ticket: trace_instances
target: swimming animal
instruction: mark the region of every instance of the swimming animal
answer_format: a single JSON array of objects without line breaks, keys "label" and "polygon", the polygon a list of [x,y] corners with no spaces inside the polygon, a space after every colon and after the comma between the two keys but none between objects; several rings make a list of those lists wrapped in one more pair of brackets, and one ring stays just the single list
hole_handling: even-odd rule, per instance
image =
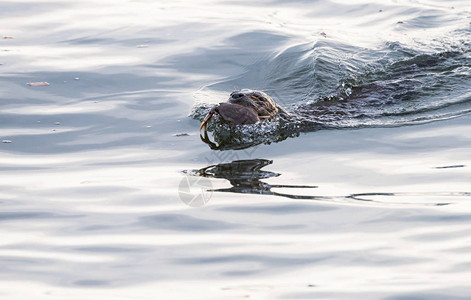
[{"label": "swimming animal", "polygon": [[265,93],[261,91],[247,89],[243,89],[232,92],[227,102],[220,103],[212,108],[201,123],[200,130],[203,129],[207,130],[207,124],[215,114],[218,114],[223,121],[232,125],[242,125],[253,124],[278,116],[285,118],[290,115],[285,109],[278,104],[269,96]]}]

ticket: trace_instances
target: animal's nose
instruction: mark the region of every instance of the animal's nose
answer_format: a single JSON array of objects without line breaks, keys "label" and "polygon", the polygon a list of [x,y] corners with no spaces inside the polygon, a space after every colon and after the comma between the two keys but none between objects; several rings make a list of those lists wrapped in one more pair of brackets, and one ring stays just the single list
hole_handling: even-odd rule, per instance
[{"label": "animal's nose", "polygon": [[239,98],[243,96],[244,96],[244,94],[239,92],[235,92],[231,94],[231,97],[234,98]]}]

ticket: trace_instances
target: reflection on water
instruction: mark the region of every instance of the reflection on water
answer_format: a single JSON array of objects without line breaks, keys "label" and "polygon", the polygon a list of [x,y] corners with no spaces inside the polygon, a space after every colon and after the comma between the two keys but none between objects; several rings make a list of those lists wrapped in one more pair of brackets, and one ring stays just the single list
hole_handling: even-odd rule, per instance
[{"label": "reflection on water", "polygon": [[212,178],[220,178],[227,179],[232,186],[229,188],[214,189],[211,191],[266,195],[270,195],[279,196],[296,199],[323,199],[323,197],[294,195],[293,194],[283,193],[272,191],[273,188],[283,188],[310,189],[317,188],[317,186],[301,185],[274,185],[266,183],[260,180],[280,176],[281,174],[268,171],[260,170],[264,167],[273,163],[273,160],[259,159],[253,159],[251,160],[240,160],[216,165],[212,165],[201,169],[190,172],[190,174],[194,174],[200,176]]},{"label": "reflection on water", "polygon": [[321,196],[319,195],[298,195],[294,194],[277,192],[272,190],[277,188],[282,189],[297,189],[297,191],[304,191],[318,188],[318,186],[306,185],[270,184],[263,181],[262,180],[280,176],[282,174],[263,170],[261,169],[267,166],[273,164],[273,160],[259,159],[250,159],[246,160],[240,160],[208,166],[200,169],[183,171],[186,174],[192,176],[199,176],[208,178],[225,179],[231,184],[230,188],[211,189],[209,184],[201,187],[209,192],[222,192],[265,195],[270,195],[284,197],[299,200],[317,200],[329,202],[352,203],[362,204],[366,202],[376,205],[396,205],[401,206],[408,205],[441,206],[447,205],[461,201],[471,196],[471,192],[417,192],[413,193],[409,192],[381,193],[358,193],[347,195]]}]

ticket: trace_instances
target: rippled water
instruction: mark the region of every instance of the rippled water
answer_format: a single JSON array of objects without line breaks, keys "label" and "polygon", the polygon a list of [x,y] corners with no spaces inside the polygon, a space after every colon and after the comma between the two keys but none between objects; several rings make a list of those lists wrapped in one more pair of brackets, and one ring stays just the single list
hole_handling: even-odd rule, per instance
[{"label": "rippled water", "polygon": [[[240,140],[246,138],[245,146],[252,146],[261,143],[277,142],[291,136],[296,136],[300,132],[330,129],[360,128],[370,126],[380,127],[409,125],[458,117],[471,112],[471,95],[469,87],[471,83],[471,27],[455,30],[445,33],[454,39],[432,38],[427,46],[416,42],[406,45],[399,42],[383,41],[373,48],[361,47],[329,39],[325,32],[321,32],[322,39],[289,47],[273,54],[270,58],[249,66],[247,71],[241,76],[204,87],[205,94],[227,90],[241,82],[251,87],[255,81],[256,86],[271,93],[278,102],[283,104],[293,115],[289,121],[277,119],[269,121],[270,125],[254,125],[255,135],[246,128],[235,128],[235,132],[227,133],[220,137],[221,128],[211,128],[215,135],[215,144],[210,148],[217,149],[240,149]],[[191,116],[201,121],[211,107],[203,98],[195,106]],[[242,137],[234,140],[239,131]],[[404,21],[399,21],[397,25],[403,25]],[[232,130],[226,125],[225,131]],[[253,139],[247,141],[247,135]]]},{"label": "rippled water", "polygon": [[[0,179],[1,266],[0,299],[153,299],[160,298],[209,299],[466,299],[470,297],[471,201],[471,114],[471,8],[468,1],[265,1],[256,2],[176,1],[86,1],[78,3],[6,0],[0,3]],[[226,100],[232,90],[241,88],[262,89],[302,120],[290,123],[270,122],[243,129],[230,129],[231,136],[218,137],[228,146],[214,151],[200,140],[198,119],[213,105]]]}]

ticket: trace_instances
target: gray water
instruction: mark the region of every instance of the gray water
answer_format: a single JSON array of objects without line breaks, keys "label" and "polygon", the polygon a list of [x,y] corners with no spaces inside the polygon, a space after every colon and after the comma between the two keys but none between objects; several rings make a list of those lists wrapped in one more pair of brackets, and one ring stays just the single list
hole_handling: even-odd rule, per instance
[{"label": "gray water", "polygon": [[[169,2],[141,1],[32,2],[8,0],[0,3],[0,175],[0,267],[0,299],[440,299],[470,299],[471,229],[471,151],[471,8],[468,1],[262,1],[258,2],[176,1]],[[199,119],[212,105],[226,100],[232,90],[241,88],[260,89],[305,121],[286,124],[273,122],[237,130],[231,138],[242,137],[244,148],[234,143],[215,151],[200,140]],[[47,81],[43,86],[27,85]]]}]

